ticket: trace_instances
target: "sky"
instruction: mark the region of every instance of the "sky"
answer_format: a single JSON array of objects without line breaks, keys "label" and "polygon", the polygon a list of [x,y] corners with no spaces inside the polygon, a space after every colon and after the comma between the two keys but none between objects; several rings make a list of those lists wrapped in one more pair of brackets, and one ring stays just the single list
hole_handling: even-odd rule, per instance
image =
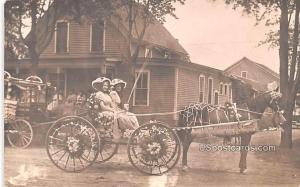
[{"label": "sky", "polygon": [[261,24],[255,27],[255,18],[247,15],[243,15],[242,10],[233,10],[230,6],[226,6],[223,0],[214,2],[210,0],[186,0],[185,5],[177,5],[175,13],[179,19],[175,19],[172,17],[167,17],[165,26],[173,36],[179,40],[179,42],[189,54],[192,62],[216,68],[223,70],[244,57],[246,57],[254,61],[265,65],[275,71],[279,73],[279,59],[278,48],[269,49],[269,45],[265,45],[258,47],[258,43],[266,38],[266,33],[271,29]]}]

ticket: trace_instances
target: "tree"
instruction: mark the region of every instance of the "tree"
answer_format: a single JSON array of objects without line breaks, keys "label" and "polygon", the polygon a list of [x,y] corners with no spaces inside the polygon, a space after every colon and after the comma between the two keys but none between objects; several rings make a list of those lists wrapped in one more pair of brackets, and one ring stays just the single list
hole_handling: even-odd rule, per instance
[{"label": "tree", "polygon": [[[40,54],[43,52],[51,40],[55,31],[56,21],[64,16],[69,16],[79,22],[82,16],[87,14],[101,16],[107,15],[113,11],[112,5],[111,1],[105,0],[8,0],[5,4],[5,49],[7,57],[23,58],[26,54],[30,58],[32,66],[31,70],[31,74],[36,74],[38,66]],[[28,34],[25,38],[23,32],[24,28],[30,29]],[[30,25],[25,24],[26,22]]]},{"label": "tree", "polygon": [[300,82],[300,67],[299,34],[299,18],[300,0],[272,0],[268,1],[264,0],[225,0],[226,4],[232,5],[234,9],[241,8],[243,9],[245,13],[255,16],[258,24],[261,23],[276,29],[271,30],[268,34],[267,39],[259,44],[269,44],[273,47],[279,47],[280,71],[280,90],[283,95],[282,104],[285,110],[285,116],[287,120],[287,123],[284,127],[284,131],[281,137],[281,147],[292,147],[292,119],[295,101],[296,96]]},{"label": "tree", "polygon": [[[120,2],[120,6],[121,12],[125,12],[125,18],[128,25],[127,38],[127,51],[126,60],[130,67],[131,82],[135,82],[135,73],[136,65],[140,48],[144,45],[143,40],[148,27],[156,22],[163,24],[166,20],[166,16],[169,15],[175,18],[177,18],[175,14],[175,7],[176,3],[184,4],[185,0],[124,0]],[[129,102],[132,92],[129,97],[128,102]]]}]

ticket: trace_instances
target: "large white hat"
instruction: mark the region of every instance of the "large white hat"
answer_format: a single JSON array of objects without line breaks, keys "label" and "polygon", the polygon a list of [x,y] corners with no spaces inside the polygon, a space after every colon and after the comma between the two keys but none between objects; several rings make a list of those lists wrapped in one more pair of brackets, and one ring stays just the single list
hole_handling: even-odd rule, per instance
[{"label": "large white hat", "polygon": [[118,84],[122,84],[123,86],[123,88],[125,88],[127,84],[126,82],[120,79],[113,79],[111,83],[112,86],[114,86]]},{"label": "large white hat", "polygon": [[100,84],[106,81],[108,81],[111,85],[111,80],[105,77],[100,77],[96,79],[97,80],[92,81],[92,87],[96,90],[98,90],[96,87],[97,84]]}]

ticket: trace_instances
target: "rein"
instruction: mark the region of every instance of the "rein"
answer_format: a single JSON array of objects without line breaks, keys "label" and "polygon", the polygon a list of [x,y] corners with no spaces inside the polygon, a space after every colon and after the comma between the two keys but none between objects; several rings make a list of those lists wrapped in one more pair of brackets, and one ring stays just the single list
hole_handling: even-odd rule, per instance
[{"label": "rein", "polygon": [[137,82],[139,79],[141,75],[141,74],[145,68],[146,67],[146,63],[150,61],[150,58],[148,58],[150,52],[148,50],[148,53],[146,55],[146,60],[147,61],[143,62],[142,66],[139,71],[134,83],[133,87],[132,88],[129,96],[127,102],[128,103],[130,102],[131,98],[132,95],[134,90],[135,90],[137,83]]},{"label": "rein", "polygon": [[236,109],[238,110],[251,113],[254,114],[263,115],[264,113],[269,114],[274,114],[270,112],[267,112],[261,113],[249,110],[238,108]]}]

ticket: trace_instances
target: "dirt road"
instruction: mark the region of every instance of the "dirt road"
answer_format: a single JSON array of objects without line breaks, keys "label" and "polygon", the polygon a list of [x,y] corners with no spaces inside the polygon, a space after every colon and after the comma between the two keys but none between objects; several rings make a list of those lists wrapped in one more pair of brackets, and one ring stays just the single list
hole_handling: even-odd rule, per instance
[{"label": "dirt road", "polygon": [[[128,160],[125,146],[122,146],[118,154],[113,157],[110,161],[100,165],[95,164],[81,173],[67,173],[55,167],[48,158],[45,149],[40,147],[33,147],[26,149],[18,149],[7,147],[5,149],[4,184],[7,186],[14,186],[13,184],[23,185],[27,186],[60,187],[94,186],[101,187],[169,187],[175,186],[181,187],[186,186],[190,187],[201,186],[291,186],[300,187],[300,130],[294,130],[294,146],[293,150],[280,150],[276,146],[276,151],[258,152],[250,152],[248,158],[248,170],[246,174],[240,174],[238,168],[239,152],[226,152],[222,151],[212,152],[199,151],[199,144],[193,143],[189,153],[189,164],[192,168],[185,172],[181,170],[179,162],[173,170],[166,174],[161,176],[150,176],[140,173],[130,164]],[[262,132],[254,135],[252,141],[252,145],[262,145],[266,144],[279,146],[280,132],[276,131],[274,132]]]}]

